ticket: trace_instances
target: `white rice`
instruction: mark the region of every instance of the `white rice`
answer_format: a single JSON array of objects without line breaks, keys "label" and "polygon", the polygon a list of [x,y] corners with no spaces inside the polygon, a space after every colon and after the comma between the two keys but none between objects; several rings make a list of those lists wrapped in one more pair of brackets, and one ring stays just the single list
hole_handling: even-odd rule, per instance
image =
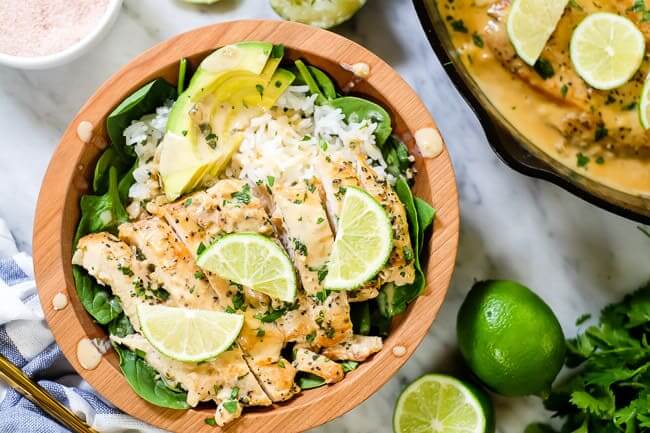
[{"label": "white rice", "polygon": [[[313,163],[319,152],[338,155],[351,160],[359,150],[368,156],[368,163],[372,165],[379,176],[393,182],[394,178],[386,172],[386,164],[375,142],[374,133],[378,125],[371,121],[353,122],[347,123],[342,111],[326,105],[315,105],[316,95],[310,94],[308,86],[291,86],[278,100],[275,107],[262,114],[254,114],[250,121],[236,127],[245,135],[243,141],[222,176],[229,178],[236,177],[253,182],[265,181],[270,177],[291,181],[314,177]],[[133,146],[138,158],[138,165],[133,174],[135,181],[128,193],[132,201],[127,210],[132,219],[137,218],[147,203],[162,194],[158,179],[156,150],[163,137],[172,102],[156,109],[156,114],[144,116],[124,130],[127,145]]]}]

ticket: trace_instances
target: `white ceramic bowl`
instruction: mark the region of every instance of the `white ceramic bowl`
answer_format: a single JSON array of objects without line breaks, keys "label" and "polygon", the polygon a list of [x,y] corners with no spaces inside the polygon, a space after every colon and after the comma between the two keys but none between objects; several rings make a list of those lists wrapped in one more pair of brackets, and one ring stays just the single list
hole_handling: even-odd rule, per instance
[{"label": "white ceramic bowl", "polygon": [[110,0],[105,12],[93,30],[82,38],[81,40],[62,51],[49,55],[33,57],[16,56],[0,53],[0,65],[4,65],[21,69],[43,69],[52,68],[69,62],[77,58],[95,46],[108,32],[116,20],[120,10],[123,0]]}]

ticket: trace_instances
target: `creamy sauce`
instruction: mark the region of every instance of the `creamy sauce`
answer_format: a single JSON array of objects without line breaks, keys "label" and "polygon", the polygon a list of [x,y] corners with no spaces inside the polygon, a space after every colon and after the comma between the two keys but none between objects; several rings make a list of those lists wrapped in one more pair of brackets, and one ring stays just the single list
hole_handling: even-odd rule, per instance
[{"label": "creamy sauce", "polygon": [[370,73],[370,66],[366,63],[362,62],[358,62],[353,64],[341,63],[341,67],[346,70],[351,72],[357,77],[366,79],[365,78],[369,77]]},{"label": "creamy sauce", "polygon": [[91,141],[93,130],[93,124],[88,121],[81,121],[77,127],[77,134],[79,138],[82,142],[87,143]]},{"label": "creamy sauce", "polygon": [[78,361],[82,367],[87,370],[94,370],[99,364],[102,358],[102,354],[91,340],[87,338],[79,340],[77,347],[77,357]]},{"label": "creamy sauce", "polygon": [[439,132],[434,128],[423,128],[417,131],[414,135],[416,142],[416,144],[421,153],[424,158],[434,158],[440,155],[443,150],[443,141]]},{"label": "creamy sauce", "polygon": [[68,300],[67,296],[63,293],[62,292],[58,292],[53,298],[52,301],[52,305],[55,311],[63,310],[68,304]]},{"label": "creamy sauce", "polygon": [[[577,101],[572,107],[571,102],[575,88],[571,85],[561,88],[554,97],[549,91],[551,79],[543,82],[544,90],[536,89],[504,66],[486,40],[486,29],[493,20],[487,11],[496,1],[456,0],[437,0],[441,15],[447,19],[453,43],[468,72],[498,111],[541,151],[577,173],[615,189],[634,195],[650,196],[650,159],[647,144],[635,150],[625,149],[625,138],[614,144],[618,130],[632,131],[638,137],[643,135],[634,104],[637,103],[645,70],[641,71],[631,82],[612,92],[604,92],[588,89],[587,106],[580,107]],[[601,115],[609,131],[609,137],[595,141],[591,133],[579,145],[569,142],[568,135],[558,127],[568,115],[591,112]],[[574,24],[587,13],[595,11],[599,6],[589,0],[580,0],[580,5],[585,11],[568,10],[552,40],[547,44],[546,55],[563,58],[569,56],[561,47],[568,46]],[[574,74],[569,62],[554,64],[555,72],[554,80],[561,80],[565,74]],[[622,13],[627,9],[626,2],[618,2],[604,1],[605,8]],[[533,80],[541,81],[532,70]],[[558,47],[556,53],[547,50]]]},{"label": "creamy sauce", "polygon": [[393,355],[397,357],[403,357],[405,354],[406,356],[407,351],[405,347],[401,345],[396,345],[398,346],[394,346],[392,350]]}]

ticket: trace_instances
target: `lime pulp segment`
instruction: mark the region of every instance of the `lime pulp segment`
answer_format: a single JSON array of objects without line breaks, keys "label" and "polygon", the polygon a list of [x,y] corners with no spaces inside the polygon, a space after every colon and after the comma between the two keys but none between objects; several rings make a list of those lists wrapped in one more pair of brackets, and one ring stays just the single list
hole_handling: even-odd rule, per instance
[{"label": "lime pulp segment", "polygon": [[271,0],[271,5],[275,12],[283,18],[291,21],[295,21],[314,26],[324,28],[329,28],[340,24],[351,18],[366,2],[366,0]]}]

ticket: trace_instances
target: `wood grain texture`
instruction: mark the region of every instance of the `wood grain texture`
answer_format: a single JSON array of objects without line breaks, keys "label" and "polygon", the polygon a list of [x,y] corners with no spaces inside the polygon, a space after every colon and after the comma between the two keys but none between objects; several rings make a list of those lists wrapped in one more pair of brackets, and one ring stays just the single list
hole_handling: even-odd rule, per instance
[{"label": "wood grain texture", "polygon": [[[187,57],[195,67],[205,55],[217,47],[245,40],[261,40],[286,45],[290,59],[300,57],[329,72],[341,88],[354,82],[352,91],[379,102],[391,111],[396,133],[402,137],[416,155],[417,178],[415,193],[433,204],[439,210],[434,233],[428,247],[426,292],[412,304],[406,314],[395,320],[383,350],[336,385],[307,391],[292,400],[269,408],[248,410],[243,417],[221,430],[226,432],[293,433],[315,427],[347,412],[365,400],[382,386],[412,355],[432,324],[445,297],[456,259],[459,225],[459,210],[455,177],[447,150],[435,159],[422,159],[414,146],[413,133],[423,127],[435,127],[435,123],[419,98],[389,65],[359,45],[336,34],[295,23],[274,21],[237,21],[201,28],[178,36],[156,46],[139,56],[103,84],[81,109],[64,134],[47,170],[38,200],[33,239],[35,273],[41,301],[48,322],[61,349],[74,368],[103,396],[124,411],[155,426],[178,432],[214,432],[216,428],[204,425],[204,419],[213,415],[214,405],[186,411],[167,410],[150,405],[133,393],[120,372],[117,355],[112,351],[105,355],[97,369],[88,371],[81,368],[76,357],[77,342],[84,337],[106,337],[104,330],[94,323],[78,301],[71,273],[71,244],[79,216],[79,197],[88,191],[94,164],[107,143],[104,125],[106,116],[129,94],[153,78],[163,77],[175,83],[179,58]],[[359,80],[341,67],[339,63],[355,63],[361,61],[370,64],[371,74],[367,80]],[[77,124],[85,120],[95,125],[93,139],[85,145],[76,134]],[[66,292],[71,302],[63,311],[54,311],[51,298],[58,292]],[[397,345],[405,346],[407,353],[403,358],[394,356],[391,349]]]}]

